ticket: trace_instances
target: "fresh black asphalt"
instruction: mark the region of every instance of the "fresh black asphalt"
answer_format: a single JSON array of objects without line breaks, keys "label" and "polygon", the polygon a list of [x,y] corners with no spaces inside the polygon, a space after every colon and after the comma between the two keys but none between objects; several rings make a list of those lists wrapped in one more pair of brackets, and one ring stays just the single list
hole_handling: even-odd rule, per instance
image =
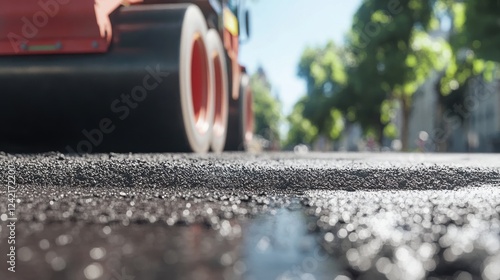
[{"label": "fresh black asphalt", "polygon": [[[0,229],[0,252],[4,259],[0,268],[0,279],[317,279],[500,279],[500,162],[497,155],[466,155],[309,153],[305,154],[281,153],[258,154],[230,153],[221,155],[155,154],[106,154],[79,156],[50,153],[38,155],[20,155],[0,154],[0,211],[2,221]],[[15,172],[16,208],[16,273],[8,271],[8,193],[8,169]]]}]

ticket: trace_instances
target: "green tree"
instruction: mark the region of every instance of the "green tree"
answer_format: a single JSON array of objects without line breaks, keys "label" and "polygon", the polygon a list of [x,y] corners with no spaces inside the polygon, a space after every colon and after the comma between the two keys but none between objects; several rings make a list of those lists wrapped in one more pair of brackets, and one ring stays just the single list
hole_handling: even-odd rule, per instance
[{"label": "green tree", "polygon": [[309,97],[305,96],[298,101],[294,106],[291,114],[287,118],[289,126],[287,137],[283,145],[284,147],[288,148],[292,148],[296,145],[303,144],[307,144],[311,145],[316,138],[318,134],[318,130],[316,126],[309,121],[303,114],[306,102]]},{"label": "green tree", "polygon": [[[356,64],[353,70],[353,87],[358,96],[370,96],[374,103],[370,108],[377,107],[381,118],[384,97],[399,101],[402,113],[402,127],[401,136],[404,150],[408,149],[409,118],[411,107],[412,96],[434,71],[444,68],[450,57],[449,47],[445,40],[433,38],[426,33],[430,26],[430,21],[433,10],[433,5],[431,1],[410,0],[392,1],[384,1],[366,0],[355,15],[349,41],[355,57]],[[358,114],[365,114],[364,110],[357,110]],[[364,101],[354,103],[359,107]]]},{"label": "green tree", "polygon": [[[457,2],[449,0],[439,0],[436,4],[436,12],[435,16],[438,20],[444,17],[450,18],[451,26],[448,32],[448,39],[452,52],[452,57],[444,72],[440,81],[439,94],[446,96],[462,87],[471,77],[484,74],[487,79],[492,79],[494,63],[483,58],[495,58],[495,56],[490,56],[491,49],[485,50],[481,42],[486,42],[485,45],[494,44],[500,47],[500,42],[494,42],[500,38],[497,33],[487,37],[478,35],[482,32],[484,36],[485,31],[473,32],[471,29],[485,27],[485,22],[491,22],[491,11],[482,11],[477,7],[486,1],[473,1]],[[500,63],[500,54],[496,58]],[[497,19],[499,13],[495,11]],[[496,26],[498,31],[500,32],[500,27]],[[480,38],[480,40],[473,38]]]},{"label": "green tree", "polygon": [[465,0],[465,15],[464,34],[466,45],[481,59],[500,62],[500,52],[498,51],[500,46],[500,26],[499,22],[500,12],[500,1],[496,0]]},{"label": "green tree", "polygon": [[307,98],[302,100],[299,106],[303,108],[303,116],[308,120],[318,129],[318,133],[324,135],[333,140],[338,139],[343,131],[343,116],[341,111],[335,108],[334,100],[334,96],[343,90],[348,80],[344,65],[345,65],[346,54],[344,50],[338,47],[331,41],[323,47],[313,48],[309,47],[304,50],[298,68],[298,75],[306,81],[307,87]]},{"label": "green tree", "polygon": [[[292,114],[296,125],[303,122],[298,117],[298,111],[322,134],[334,139],[339,136],[345,121],[360,123],[366,133],[374,134],[379,141],[383,136],[394,136],[397,131],[391,123],[391,112],[398,106],[402,113],[402,128],[399,132],[404,150],[408,149],[409,120],[414,93],[433,75],[439,75],[435,86],[442,111],[463,99],[468,82],[473,76],[482,75],[487,80],[493,79],[494,61],[500,62],[500,54],[497,50],[500,45],[500,25],[498,24],[500,1],[482,0],[431,0],[427,1],[415,0],[393,0],[387,1],[365,0],[354,16],[352,28],[348,35],[346,47],[340,47],[330,42],[322,48],[308,48],[303,52],[299,66],[299,74],[307,83],[307,97],[298,103]],[[443,32],[440,22],[451,18],[452,28]]]},{"label": "green tree", "polygon": [[280,134],[279,130],[281,119],[282,121],[281,105],[278,99],[274,97],[271,92],[271,86],[267,79],[267,78],[263,69],[259,68],[258,72],[251,76],[250,83],[252,90],[254,103],[255,133],[274,143],[279,143],[280,139]]},{"label": "green tree", "polygon": [[[497,33],[490,31],[495,29],[500,30],[497,26],[491,24],[493,14],[498,14],[493,17],[498,18],[499,10],[492,10],[484,9],[485,6],[491,6],[491,2],[481,0],[477,1],[468,0],[459,2],[450,0],[438,0],[435,5],[435,14],[436,22],[447,18],[451,23],[450,30],[448,30],[448,39],[452,52],[452,57],[444,72],[443,71],[436,87],[436,91],[438,94],[438,109],[441,114],[438,114],[438,124],[443,131],[448,131],[447,123],[457,119],[463,122],[463,114],[458,114],[455,110],[456,104],[463,104],[468,84],[472,77],[481,76],[487,80],[492,80],[494,71],[495,63],[484,59],[499,59],[500,56],[495,56],[496,52],[491,50],[491,45],[500,46]],[[445,136],[445,138],[437,142],[439,150],[446,151],[447,137],[451,135],[448,133],[444,135],[435,135],[440,137]],[[444,118],[444,112],[447,112],[447,119]]]},{"label": "green tree", "polygon": [[[362,127],[366,134],[371,134],[380,142],[385,125],[382,121],[381,107],[382,103],[387,97],[387,93],[382,87],[381,76],[376,67],[371,67],[376,64],[376,59],[374,56],[366,57],[364,53],[353,51],[352,56],[353,60],[349,66],[347,71],[349,79],[348,84],[335,96],[333,101],[334,105],[344,112],[349,122],[358,122]],[[355,48],[351,44],[349,48]]]}]

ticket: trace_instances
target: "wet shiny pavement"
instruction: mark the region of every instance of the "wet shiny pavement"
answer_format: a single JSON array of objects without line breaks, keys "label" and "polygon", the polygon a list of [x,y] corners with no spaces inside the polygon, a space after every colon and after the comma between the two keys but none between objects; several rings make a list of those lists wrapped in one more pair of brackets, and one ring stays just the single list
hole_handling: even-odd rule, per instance
[{"label": "wet shiny pavement", "polygon": [[432,156],[381,154],[279,154],[257,155],[234,154],[216,155],[100,155],[81,158],[56,154],[32,156],[0,155],[2,185],[0,209],[2,214],[7,213],[7,166],[14,167],[16,179],[16,273],[7,271],[8,236],[7,215],[1,215],[0,252],[4,260],[0,270],[0,279],[326,279],[500,279],[500,163],[495,156],[477,155]]}]

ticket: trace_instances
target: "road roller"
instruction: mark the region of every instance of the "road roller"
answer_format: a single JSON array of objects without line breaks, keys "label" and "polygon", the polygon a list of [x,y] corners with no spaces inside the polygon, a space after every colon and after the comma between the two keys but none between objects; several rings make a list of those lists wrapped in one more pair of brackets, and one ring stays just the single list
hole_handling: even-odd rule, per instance
[{"label": "road roller", "polygon": [[66,153],[139,152],[143,153],[164,152],[221,152],[225,150],[244,150],[252,137],[253,125],[252,94],[245,68],[237,61],[240,41],[249,36],[249,14],[242,0],[18,0],[0,2],[0,152],[24,153],[56,151]]}]

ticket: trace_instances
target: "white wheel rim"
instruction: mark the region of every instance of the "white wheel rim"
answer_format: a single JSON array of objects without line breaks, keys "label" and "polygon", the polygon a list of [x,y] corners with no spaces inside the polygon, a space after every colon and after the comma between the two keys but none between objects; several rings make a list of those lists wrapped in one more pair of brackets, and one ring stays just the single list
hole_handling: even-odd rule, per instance
[{"label": "white wheel rim", "polygon": [[[214,112],[213,67],[209,60],[206,45],[207,37],[206,39],[207,27],[204,17],[200,9],[194,5],[190,5],[186,11],[182,28],[181,37],[179,68],[180,92],[181,109],[184,128],[189,146],[193,152],[203,153],[208,151],[212,134],[212,121]],[[193,67],[200,67],[204,69],[193,69]]]},{"label": "white wheel rim", "polygon": [[228,75],[224,50],[219,34],[214,30],[212,29],[207,32],[207,48],[210,55],[210,59],[214,70],[214,110],[213,127],[211,143],[211,149],[215,152],[222,152],[226,141],[229,104],[228,79]]}]

